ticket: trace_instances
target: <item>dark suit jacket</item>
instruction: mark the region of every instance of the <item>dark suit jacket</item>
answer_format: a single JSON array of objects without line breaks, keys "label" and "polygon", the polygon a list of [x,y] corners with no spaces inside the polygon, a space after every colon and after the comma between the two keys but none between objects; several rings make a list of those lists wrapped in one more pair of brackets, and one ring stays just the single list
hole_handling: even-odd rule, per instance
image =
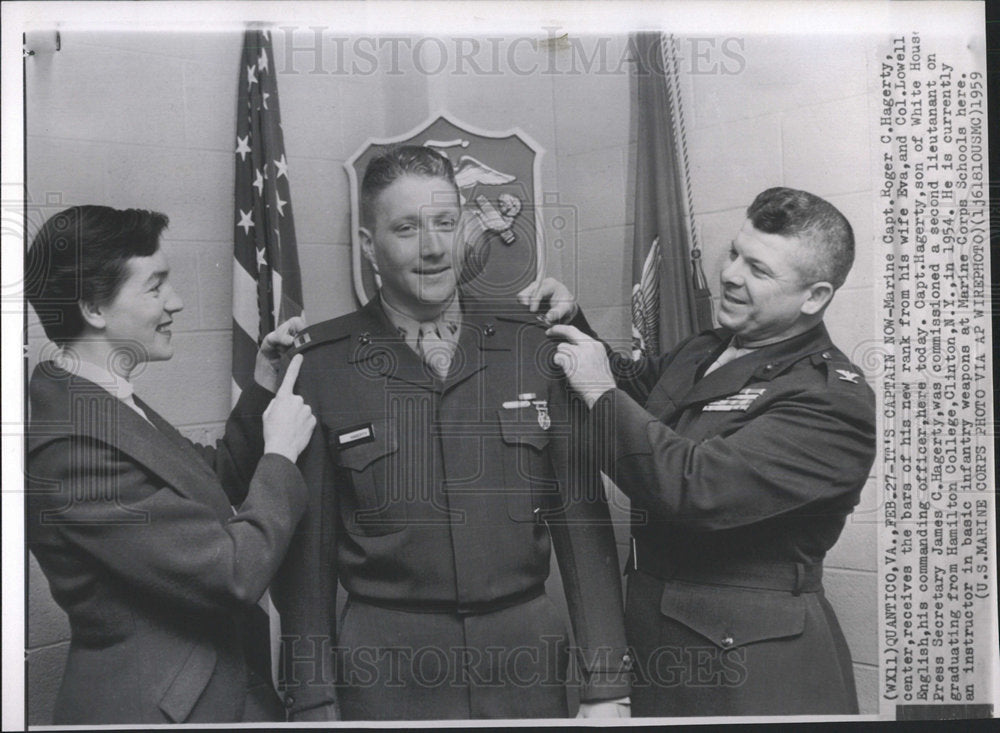
[{"label": "dark suit jacket", "polygon": [[[246,616],[271,581],[306,502],[305,486],[297,468],[285,458],[272,454],[261,456],[260,416],[272,395],[257,386],[244,391],[217,449],[199,446],[185,439],[148,406],[136,399],[153,425],[98,385],[44,362],[36,368],[30,383],[31,418],[28,433],[27,528],[29,545],[48,579],[54,600],[68,613],[71,630],[70,650],[53,718],[58,724],[221,722],[241,719],[248,674],[241,637]],[[259,432],[240,433],[234,418],[240,415]]]},{"label": "dark suit jacket", "polygon": [[[584,675],[581,696],[588,701],[628,695],[627,679],[620,673],[625,655],[619,566],[607,508],[596,470],[577,451],[581,443],[572,436],[567,387],[548,360],[554,347],[532,314],[515,304],[505,313],[466,301],[458,346],[446,381],[431,379],[419,358],[396,333],[375,298],[359,312],[310,327],[297,389],[317,416],[318,426],[300,461],[310,492],[310,505],[272,592],[282,616],[282,635],[294,639],[295,679],[286,680],[292,714],[327,706],[326,715],[333,716],[335,696],[328,653],[337,640],[335,596],[338,579],[350,593],[380,605],[475,610],[541,587],[549,571],[550,535],[560,565]],[[531,400],[547,401],[547,419]],[[310,655],[327,657],[307,665]],[[514,706],[505,715],[518,717]]]}]

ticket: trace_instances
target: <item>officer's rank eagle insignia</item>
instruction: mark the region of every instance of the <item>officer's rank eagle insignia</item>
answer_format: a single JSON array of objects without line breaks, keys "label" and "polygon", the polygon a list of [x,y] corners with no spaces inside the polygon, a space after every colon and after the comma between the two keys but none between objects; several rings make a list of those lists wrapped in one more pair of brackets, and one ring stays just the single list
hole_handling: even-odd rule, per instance
[{"label": "officer's rank eagle insignia", "polygon": [[841,369],[836,369],[835,371],[838,375],[840,380],[848,382],[854,384],[858,383],[859,374],[845,370]]}]

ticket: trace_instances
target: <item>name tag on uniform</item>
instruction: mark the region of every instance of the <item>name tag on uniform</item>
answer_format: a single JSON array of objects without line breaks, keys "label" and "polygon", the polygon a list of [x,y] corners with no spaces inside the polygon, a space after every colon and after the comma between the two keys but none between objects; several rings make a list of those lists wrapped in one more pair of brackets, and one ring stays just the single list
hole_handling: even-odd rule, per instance
[{"label": "name tag on uniform", "polygon": [[737,393],[707,404],[703,407],[703,411],[746,411],[752,403],[766,391],[766,388],[744,388]]},{"label": "name tag on uniform", "polygon": [[363,426],[349,428],[336,434],[337,444],[339,448],[348,447],[357,444],[371,442],[374,440],[374,432],[373,425],[370,423]]}]

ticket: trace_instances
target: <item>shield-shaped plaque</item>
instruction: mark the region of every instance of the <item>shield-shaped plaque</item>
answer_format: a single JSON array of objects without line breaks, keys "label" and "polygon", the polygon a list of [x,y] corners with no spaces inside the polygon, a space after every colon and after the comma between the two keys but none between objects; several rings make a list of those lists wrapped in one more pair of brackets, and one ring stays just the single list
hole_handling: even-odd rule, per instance
[{"label": "shield-shaped plaque", "polygon": [[443,113],[434,116],[416,129],[394,138],[368,140],[345,162],[351,199],[353,281],[357,298],[364,305],[380,287],[377,277],[362,253],[358,231],[360,224],[359,206],[361,183],[369,161],[391,146],[418,145],[430,147],[449,158],[454,168],[463,206],[463,220],[457,246],[464,251],[464,266],[461,282],[463,291],[481,300],[507,299],[533,281],[539,272],[544,272],[542,238],[535,204],[539,201],[541,147],[522,131],[515,129],[499,132],[476,129]]}]

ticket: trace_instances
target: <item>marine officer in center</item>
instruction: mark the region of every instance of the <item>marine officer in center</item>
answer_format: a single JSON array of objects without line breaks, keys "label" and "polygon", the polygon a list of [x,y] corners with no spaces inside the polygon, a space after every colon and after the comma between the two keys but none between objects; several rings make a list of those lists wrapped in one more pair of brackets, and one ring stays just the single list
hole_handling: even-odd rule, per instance
[{"label": "marine officer in center", "polygon": [[[459,296],[461,206],[450,161],[427,147],[398,147],[370,161],[362,183],[360,234],[364,253],[381,280],[380,292],[360,311],[308,328],[298,351],[304,355],[297,388],[321,425],[299,462],[310,490],[310,503],[272,592],[281,615],[286,703],[292,720],[373,720],[567,717],[566,674],[569,652],[575,654],[581,677],[581,715],[627,716],[629,691],[619,568],[607,506],[595,466],[581,456],[571,433],[570,410],[584,408],[550,361],[554,347],[533,314],[511,300],[508,306],[484,305]],[[570,651],[563,621],[544,590],[553,544],[559,561],[576,642]],[[349,594],[339,623],[335,616],[338,578]]]}]

